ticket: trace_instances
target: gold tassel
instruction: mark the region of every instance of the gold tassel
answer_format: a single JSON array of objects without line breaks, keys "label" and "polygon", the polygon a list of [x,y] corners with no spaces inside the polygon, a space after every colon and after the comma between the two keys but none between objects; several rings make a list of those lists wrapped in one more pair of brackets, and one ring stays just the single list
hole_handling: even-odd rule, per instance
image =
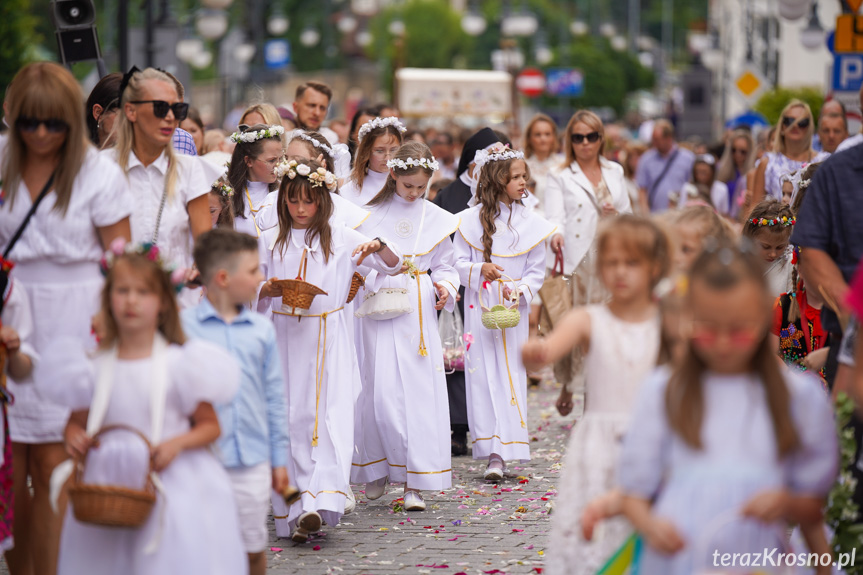
[{"label": "gold tassel", "polygon": [[417,283],[419,317],[420,337],[420,341],[418,353],[421,357],[428,357],[428,352],[424,341],[423,324],[422,300],[421,291],[420,274],[416,272],[415,276]]},{"label": "gold tassel", "polygon": [[[319,331],[318,342],[316,352],[316,398],[315,419],[311,447],[318,447],[318,417],[320,397],[322,385],[323,373],[325,365],[327,330],[327,313],[322,313],[319,319]],[[322,330],[324,339],[323,351],[321,354],[321,334]]]},{"label": "gold tassel", "polygon": [[516,394],[513,383],[508,358],[508,353],[506,339],[506,329],[502,329],[501,331],[503,339],[504,353],[508,374],[511,393],[511,405],[517,406],[522,428],[526,428],[526,427],[521,410],[516,398]]}]

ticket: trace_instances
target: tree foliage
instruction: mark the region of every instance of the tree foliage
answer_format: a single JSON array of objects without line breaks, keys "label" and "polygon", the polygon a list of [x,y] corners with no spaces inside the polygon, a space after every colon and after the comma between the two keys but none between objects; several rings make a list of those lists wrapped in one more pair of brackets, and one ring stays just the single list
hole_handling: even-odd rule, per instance
[{"label": "tree foliage", "polygon": [[791,88],[782,88],[780,87],[764,93],[758,100],[754,107],[754,109],[764,115],[771,124],[775,125],[779,121],[782,110],[791,100],[796,99],[804,101],[810,106],[814,118],[818,118],[824,98],[819,88],[815,87]]},{"label": "tree foliage", "polygon": [[40,38],[36,31],[37,20],[31,14],[29,8],[30,0],[1,0],[0,5],[0,96],[5,97],[5,90],[19,69],[33,58],[34,48],[39,42]]}]

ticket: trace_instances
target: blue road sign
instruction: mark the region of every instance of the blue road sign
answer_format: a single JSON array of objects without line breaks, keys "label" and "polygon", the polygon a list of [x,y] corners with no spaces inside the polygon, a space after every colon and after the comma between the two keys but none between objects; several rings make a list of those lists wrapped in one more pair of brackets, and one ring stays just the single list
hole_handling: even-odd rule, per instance
[{"label": "blue road sign", "polygon": [[578,97],[583,95],[584,91],[584,78],[581,70],[568,68],[554,68],[546,70],[546,91],[549,95],[572,97]]},{"label": "blue road sign", "polygon": [[832,80],[832,90],[835,92],[858,92],[863,84],[863,53],[836,53],[834,57]]},{"label": "blue road sign", "polygon": [[264,48],[264,59],[267,67],[273,69],[280,69],[285,67],[290,64],[291,58],[290,45],[288,41],[283,39],[273,39],[266,41]]}]

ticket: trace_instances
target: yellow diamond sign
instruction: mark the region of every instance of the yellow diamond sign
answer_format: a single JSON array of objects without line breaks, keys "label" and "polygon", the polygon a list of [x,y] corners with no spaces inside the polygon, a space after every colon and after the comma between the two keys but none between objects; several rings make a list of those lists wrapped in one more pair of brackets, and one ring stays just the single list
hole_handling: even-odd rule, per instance
[{"label": "yellow diamond sign", "polygon": [[735,81],[736,87],[744,98],[751,99],[757,97],[766,87],[766,82],[758,71],[750,68],[745,68]]}]

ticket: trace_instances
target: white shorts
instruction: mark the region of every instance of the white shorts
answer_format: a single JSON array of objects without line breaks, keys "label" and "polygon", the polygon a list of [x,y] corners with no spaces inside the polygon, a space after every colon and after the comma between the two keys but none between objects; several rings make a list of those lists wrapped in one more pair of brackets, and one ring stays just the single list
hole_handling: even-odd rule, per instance
[{"label": "white shorts", "polygon": [[269,463],[264,463],[249,467],[226,468],[230,478],[238,510],[239,522],[246,553],[256,553],[264,551],[268,540],[267,520],[270,504],[271,480],[271,468]]}]

